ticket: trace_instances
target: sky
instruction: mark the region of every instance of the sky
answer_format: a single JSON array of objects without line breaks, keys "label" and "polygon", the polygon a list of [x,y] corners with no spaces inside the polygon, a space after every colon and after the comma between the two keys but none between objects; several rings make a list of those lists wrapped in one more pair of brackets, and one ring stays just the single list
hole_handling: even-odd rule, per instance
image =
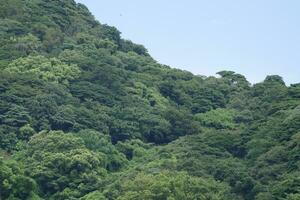
[{"label": "sky", "polygon": [[300,83],[300,0],[294,0],[168,0],[77,0],[77,2],[85,4],[96,18],[103,24],[114,26],[122,33],[122,37],[143,45],[147,48],[152,57],[160,63],[176,68],[187,70],[195,74],[210,76],[221,70],[230,70],[245,75],[251,83],[262,82],[267,75],[281,75],[287,84]]}]

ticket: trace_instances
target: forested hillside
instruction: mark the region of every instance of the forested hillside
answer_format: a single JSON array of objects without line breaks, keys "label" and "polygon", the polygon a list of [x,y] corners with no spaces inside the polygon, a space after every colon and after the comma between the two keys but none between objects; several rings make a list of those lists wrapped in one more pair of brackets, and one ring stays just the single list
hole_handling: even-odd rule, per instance
[{"label": "forested hillside", "polygon": [[84,5],[76,3],[72,0],[0,0],[0,199],[17,200],[202,200],[300,200],[300,83],[286,86],[281,77],[276,75],[267,76],[263,82],[251,85],[244,76],[230,71],[220,71],[216,77],[196,76],[189,72],[175,69],[160,64],[149,55],[146,48],[120,37],[120,32],[115,28],[98,22]]}]

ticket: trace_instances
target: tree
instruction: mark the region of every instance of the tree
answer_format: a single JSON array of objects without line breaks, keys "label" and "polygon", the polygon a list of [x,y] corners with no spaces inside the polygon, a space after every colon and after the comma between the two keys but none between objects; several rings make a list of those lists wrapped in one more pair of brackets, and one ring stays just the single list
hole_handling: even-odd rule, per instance
[{"label": "tree", "polygon": [[10,2],[8,2],[4,0],[0,0],[0,17],[3,18],[8,18],[8,17],[12,18],[16,17],[20,17],[22,16],[24,11],[23,12],[23,7],[22,3],[24,3],[20,0],[13,0]]},{"label": "tree", "polygon": [[36,133],[34,129],[29,125],[31,124],[27,124],[19,129],[19,133],[18,138],[25,140],[30,140],[28,139]]},{"label": "tree", "polygon": [[4,71],[11,73],[22,74],[32,74],[38,77],[43,80],[53,82],[68,84],[69,81],[74,79],[77,78],[80,73],[80,72],[79,68],[75,65],[70,65],[66,64],[55,58],[51,58],[49,59],[43,56],[38,55],[40,56],[29,56],[24,58],[20,58],[16,60],[13,61]]},{"label": "tree", "polygon": [[173,140],[181,136],[188,135],[196,134],[200,133],[201,130],[199,125],[194,119],[193,115],[186,110],[187,109],[176,109],[172,107],[165,111],[164,115],[165,119],[169,122],[171,126],[169,135],[166,136],[165,142],[168,142]]},{"label": "tree", "polygon": [[79,200],[107,200],[107,199],[101,192],[97,191],[93,192],[92,192],[86,195]]},{"label": "tree", "polygon": [[65,134],[62,132],[42,132],[32,137],[28,144],[27,148],[20,152],[18,157],[25,166],[25,170],[28,175],[35,180],[44,196],[53,195],[53,198],[58,199],[65,199],[66,195],[70,198],[79,198],[101,186],[101,179],[106,175],[105,164],[105,158],[103,154],[99,152],[92,152],[85,148],[83,140],[70,134]]},{"label": "tree", "polygon": [[43,36],[42,41],[47,52],[51,52],[52,51],[56,48],[62,44],[63,40],[63,35],[59,29],[55,28],[48,28],[44,35]]},{"label": "tree", "polygon": [[197,199],[201,200],[210,199],[221,200],[231,199],[228,188],[226,185],[218,183],[210,179],[206,179],[191,177],[184,173],[178,173],[162,172],[156,175],[154,175],[141,173],[132,179],[125,181],[121,183],[121,187],[120,194],[117,199],[120,200],[155,200],[162,199],[160,200],[169,199],[177,200],[188,199]]},{"label": "tree", "polygon": [[35,36],[31,34],[27,34],[27,35],[17,38],[15,46],[16,49],[21,52],[25,55],[28,55],[32,53],[38,53],[38,51],[40,51],[42,45],[39,39]]},{"label": "tree", "polygon": [[6,112],[2,115],[0,115],[0,119],[3,124],[6,124],[11,126],[20,127],[30,122],[31,120],[31,118],[29,114],[27,109],[22,106],[19,106],[15,104],[12,104]]},{"label": "tree", "polygon": [[127,160],[124,154],[123,154],[118,151],[116,146],[115,146],[111,143],[111,139],[109,135],[105,135],[96,131],[92,130],[81,130],[80,132],[76,133],[75,132],[75,136],[80,137],[84,142],[86,147],[90,150],[96,152],[100,152],[104,154],[106,158],[106,168],[110,171],[119,171],[119,170],[127,165]]},{"label": "tree", "polygon": [[235,84],[238,87],[240,87],[244,89],[248,89],[250,85],[250,84],[244,76],[240,74],[238,74],[232,71],[221,71],[217,73],[219,75],[224,79],[228,81],[229,81],[230,84],[234,86]]},{"label": "tree", "polygon": [[233,110],[224,109],[218,108],[219,109],[209,111],[209,112],[197,114],[196,117],[196,119],[200,121],[202,125],[218,129],[233,129],[237,126],[236,125],[234,121],[234,114],[235,114]]},{"label": "tree", "polygon": [[299,173],[295,173],[297,174],[291,174],[284,177],[285,178],[273,186],[272,191],[273,194],[276,200],[282,199],[293,200],[298,198],[300,193],[300,178]]},{"label": "tree", "polygon": [[37,200],[39,199],[37,195],[36,194],[37,190],[37,186],[34,180],[24,175],[24,171],[20,168],[18,163],[4,159],[3,157],[0,157],[0,199],[4,199],[29,200]]}]

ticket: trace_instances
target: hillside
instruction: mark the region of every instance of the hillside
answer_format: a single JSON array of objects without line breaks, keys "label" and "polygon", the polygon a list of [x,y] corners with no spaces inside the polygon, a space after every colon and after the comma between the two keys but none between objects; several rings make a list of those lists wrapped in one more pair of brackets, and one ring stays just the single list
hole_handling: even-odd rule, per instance
[{"label": "hillside", "polygon": [[0,0],[0,177],[0,199],[17,200],[151,200],[296,200],[300,199],[300,83],[287,86],[279,75],[268,75],[263,82],[251,85],[243,75],[230,71],[219,71],[217,77],[196,76],[189,72],[176,69],[161,64],[152,58],[145,47],[121,38],[120,31],[113,27],[98,22],[84,5],[76,3],[72,0]]}]

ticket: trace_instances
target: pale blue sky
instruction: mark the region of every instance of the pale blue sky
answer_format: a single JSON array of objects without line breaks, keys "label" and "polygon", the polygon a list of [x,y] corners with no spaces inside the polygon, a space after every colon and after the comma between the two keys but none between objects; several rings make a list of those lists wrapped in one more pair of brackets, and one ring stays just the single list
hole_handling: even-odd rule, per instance
[{"label": "pale blue sky", "polygon": [[122,32],[122,37],[144,45],[155,59],[161,63],[177,68],[188,70],[195,74],[212,75],[221,70],[231,70],[245,75],[251,83],[262,81],[267,74],[277,74],[282,76],[287,84],[300,82],[300,0],[126,0],[76,0],[86,5],[99,21],[116,27]]}]

